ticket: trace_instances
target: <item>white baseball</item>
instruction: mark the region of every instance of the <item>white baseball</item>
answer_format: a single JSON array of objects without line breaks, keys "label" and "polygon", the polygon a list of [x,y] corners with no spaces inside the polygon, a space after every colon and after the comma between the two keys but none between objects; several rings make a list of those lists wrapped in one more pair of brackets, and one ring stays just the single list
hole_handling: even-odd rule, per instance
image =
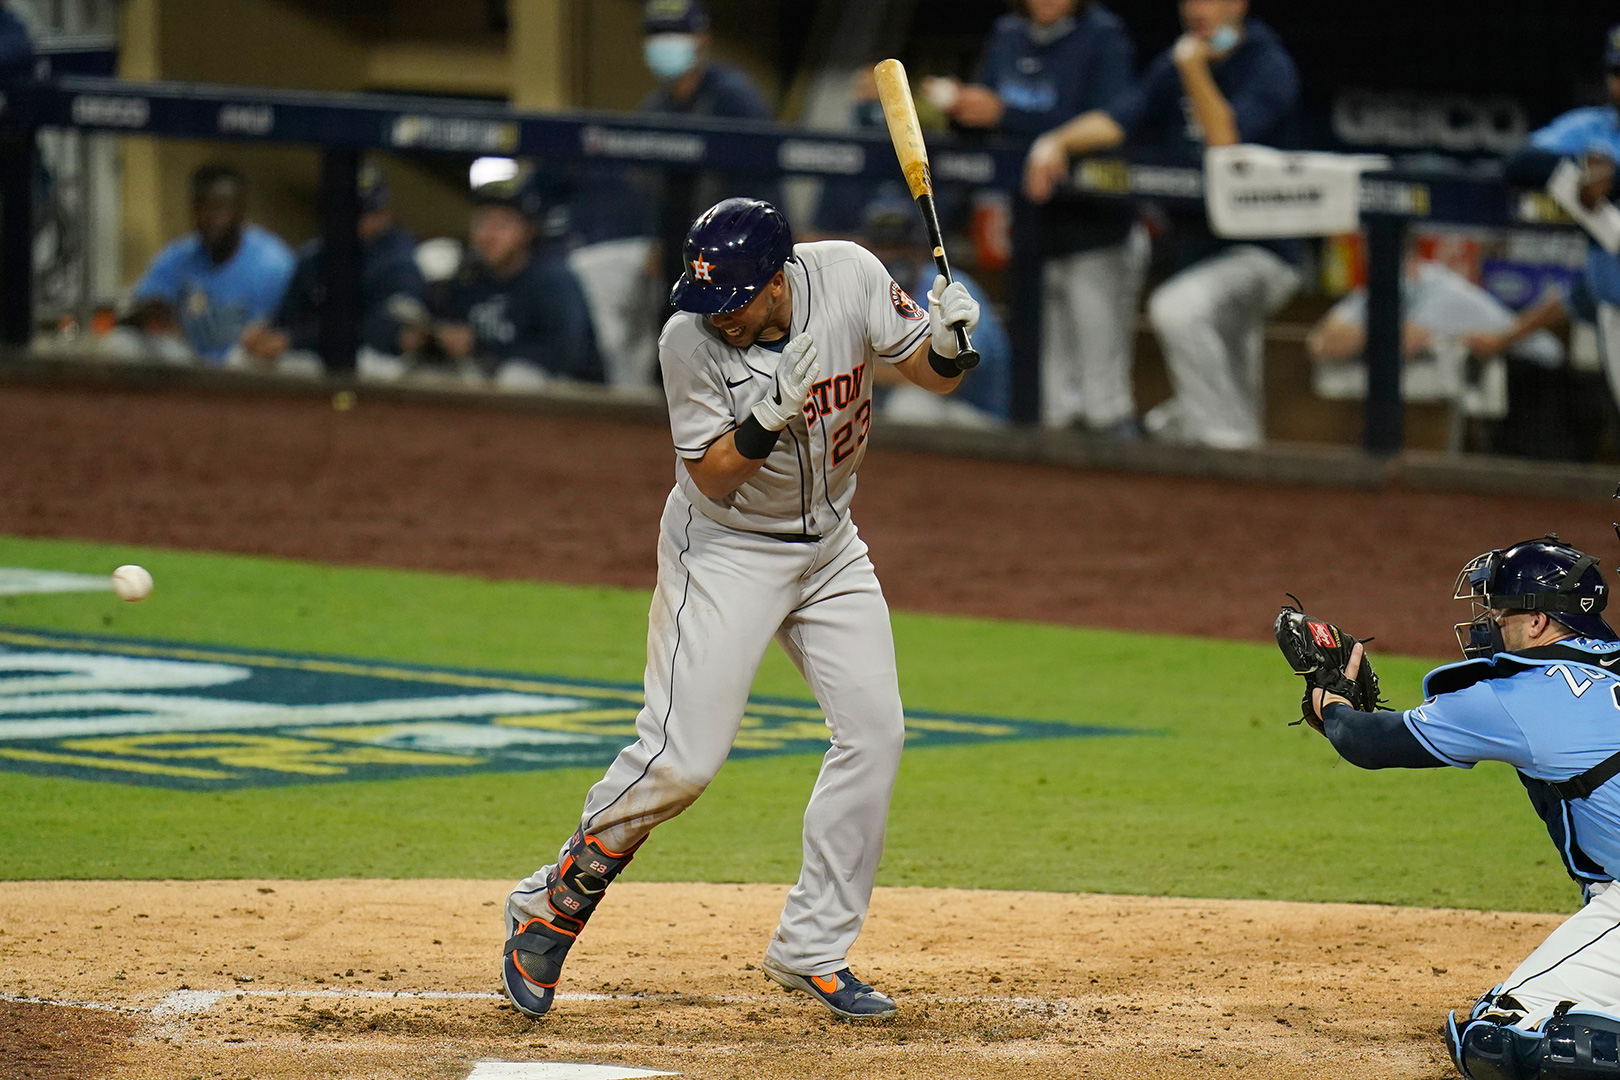
[{"label": "white baseball", "polygon": [[144,600],[153,590],[153,580],[151,574],[142,566],[130,564],[118,567],[112,574],[113,590],[120,599],[130,602]]}]

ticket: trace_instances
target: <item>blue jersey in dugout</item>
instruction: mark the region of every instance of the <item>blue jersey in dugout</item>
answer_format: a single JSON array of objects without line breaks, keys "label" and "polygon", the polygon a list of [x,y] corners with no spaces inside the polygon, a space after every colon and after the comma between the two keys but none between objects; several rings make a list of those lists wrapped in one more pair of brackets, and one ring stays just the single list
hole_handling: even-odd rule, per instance
[{"label": "blue jersey in dugout", "polygon": [[222,264],[215,265],[195,231],[169,244],[153,260],[132,293],[134,301],[162,300],[174,307],[192,349],[209,361],[221,361],[250,323],[271,318],[278,309],[296,264],[295,255],[278,237],[259,226],[245,225],[237,251]]},{"label": "blue jersey in dugout", "polygon": [[1517,769],[1572,877],[1583,884],[1612,879],[1620,872],[1620,778],[1601,785],[1587,799],[1561,800],[1545,785],[1575,778],[1620,750],[1620,643],[1575,638],[1540,648],[1445,666],[1425,678],[1426,701],[1405,713],[1406,726],[1425,748],[1446,764],[1468,769],[1480,761],[1502,761]]},{"label": "blue jersey in dugout", "polygon": [[[1620,115],[1612,105],[1577,109],[1564,114],[1530,136],[1529,143],[1535,149],[1574,159],[1595,153],[1620,163]],[[1588,246],[1585,285],[1595,299],[1610,304],[1620,304],[1620,261],[1593,242]]]},{"label": "blue jersey in dugout", "polygon": [[[1229,54],[1210,63],[1214,81],[1232,108],[1239,141],[1288,149],[1293,144],[1301,84],[1295,64],[1275,32],[1258,18],[1245,21],[1243,39]],[[1202,165],[1205,149],[1203,136],[1184,91],[1170,48],[1151,61],[1136,83],[1110,102],[1105,110],[1124,131],[1129,148],[1155,150],[1177,163]],[[1237,241],[1217,238],[1209,228],[1203,208],[1169,208],[1166,213],[1174,228],[1167,240],[1172,263],[1178,270],[1188,267],[1237,244],[1251,244],[1271,250],[1286,261],[1297,264],[1303,260],[1303,247],[1298,240]]]},{"label": "blue jersey in dugout", "polygon": [[[1083,113],[1101,108],[1128,90],[1134,75],[1134,46],[1120,18],[1096,0],[1049,27],[1039,27],[1023,16],[1005,15],[996,22],[974,81],[995,91],[1005,108],[998,129],[1019,138],[1033,138]],[[1048,256],[1060,256],[1124,242],[1137,215],[1134,206],[1059,199],[1045,209],[1041,226]]]},{"label": "blue jersey in dugout", "polygon": [[1005,15],[997,21],[974,81],[996,92],[1005,108],[999,127],[1009,133],[1033,138],[1084,112],[1102,107],[1129,87],[1134,74],[1134,47],[1120,19],[1100,3],[1093,2],[1077,15],[1049,28],[1038,28],[1023,16]]},{"label": "blue jersey in dugout", "polygon": [[505,279],[496,278],[481,262],[473,258],[453,282],[441,314],[474,329],[477,352],[494,365],[513,359],[531,362],[550,373],[582,381],[601,382],[604,378],[584,293],[558,244],[548,244],[536,249],[522,269]]}]

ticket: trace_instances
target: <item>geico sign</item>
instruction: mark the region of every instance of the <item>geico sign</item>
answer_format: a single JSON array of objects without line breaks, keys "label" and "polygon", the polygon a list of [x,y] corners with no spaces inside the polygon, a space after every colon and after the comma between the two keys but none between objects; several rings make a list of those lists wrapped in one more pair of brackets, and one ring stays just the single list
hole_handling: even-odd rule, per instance
[{"label": "geico sign", "polygon": [[1458,152],[1477,151],[1505,152],[1520,146],[1528,130],[1525,114],[1518,102],[1507,98],[1476,99],[1460,96],[1435,97],[1406,94],[1345,91],[1336,100],[1333,115],[1333,131],[1340,140],[1351,145],[1435,149]]}]

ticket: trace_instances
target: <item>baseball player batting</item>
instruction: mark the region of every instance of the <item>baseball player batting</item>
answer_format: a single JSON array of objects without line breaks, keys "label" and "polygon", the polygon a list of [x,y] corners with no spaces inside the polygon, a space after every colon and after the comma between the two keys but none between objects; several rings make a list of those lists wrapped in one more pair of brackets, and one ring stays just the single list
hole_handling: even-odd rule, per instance
[{"label": "baseball player batting", "polygon": [[1424,680],[1425,702],[1403,712],[1377,711],[1377,680],[1366,678],[1364,648],[1332,626],[1286,607],[1276,622],[1279,645],[1306,682],[1307,718],[1347,761],[1364,768],[1471,767],[1479,761],[1504,761],[1515,768],[1572,878],[1582,887],[1585,904],[1499,984],[1481,997],[1466,1017],[1448,1016],[1442,1032],[1456,1068],[1470,1080],[1595,1080],[1620,1076],[1620,889],[1613,886],[1620,867],[1620,722],[1620,639],[1602,616],[1609,590],[1595,559],[1549,536],[1477,556],[1460,573],[1456,596],[1474,603],[1473,619],[1456,627],[1466,661],[1435,669]]},{"label": "baseball player batting", "polygon": [[661,522],[658,581],[650,615],[644,706],[637,719],[637,736],[588,793],[579,829],[563,846],[557,860],[515,887],[505,907],[510,931],[502,962],[504,988],[517,1008],[536,1018],[549,1011],[564,959],[609,886],[654,828],[691,806],[721,768],[737,734],[755,672],[773,636],[797,666],[825,712],[832,739],[804,817],[802,870],[764,955],[764,973],[785,987],[807,993],[842,1018],[894,1016],[895,1001],[853,976],[846,961],[868,908],[905,734],[888,608],[849,510],[872,419],[873,367],[884,362],[926,390],[949,394],[960,382],[955,325],[975,328],[980,311],[963,286],[937,278],[926,315],[865,249],[843,240],[794,245],[786,218],[767,202],[729,198],[697,218],[684,242],[684,270],[670,297],[677,310],[660,334],[659,353],[678,464]]}]

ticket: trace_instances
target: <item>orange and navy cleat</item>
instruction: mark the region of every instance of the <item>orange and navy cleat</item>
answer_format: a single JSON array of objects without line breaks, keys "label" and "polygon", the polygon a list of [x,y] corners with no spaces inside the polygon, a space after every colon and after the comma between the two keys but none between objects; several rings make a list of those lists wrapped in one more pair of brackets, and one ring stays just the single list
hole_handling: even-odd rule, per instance
[{"label": "orange and navy cleat", "polygon": [[898,1013],[897,1005],[891,998],[855,978],[847,968],[822,976],[805,976],[783,970],[766,961],[762,963],[763,972],[773,981],[788,989],[807,993],[836,1015],[846,1019],[858,1020],[890,1018]]},{"label": "orange and navy cleat", "polygon": [[516,1008],[533,1018],[545,1015],[551,1007],[563,960],[576,937],[547,924],[543,919],[533,918],[519,925],[514,919],[512,936],[505,942],[502,968],[503,984],[508,997]]}]

